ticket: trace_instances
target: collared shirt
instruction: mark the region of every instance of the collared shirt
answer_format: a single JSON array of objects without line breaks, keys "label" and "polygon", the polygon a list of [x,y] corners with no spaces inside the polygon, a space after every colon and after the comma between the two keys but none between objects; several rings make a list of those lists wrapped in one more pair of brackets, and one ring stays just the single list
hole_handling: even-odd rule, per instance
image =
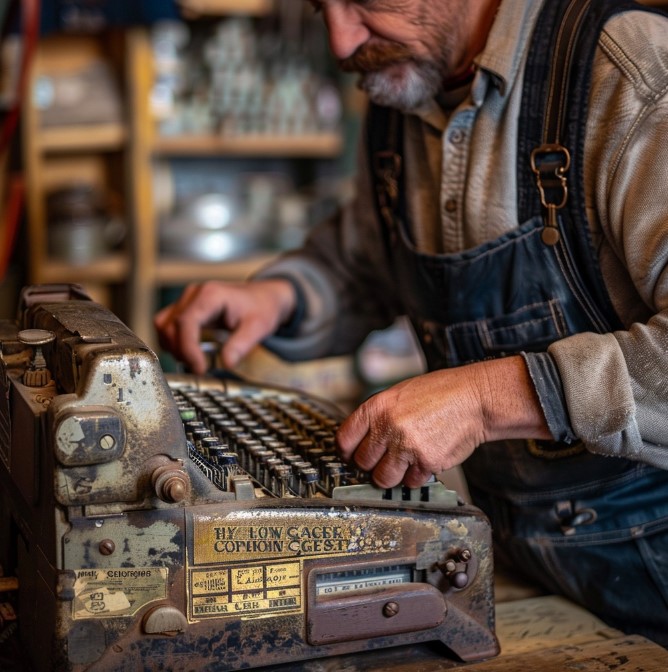
[{"label": "collared shirt", "polygon": [[[628,12],[611,18],[600,37],[594,64],[585,153],[585,184],[587,213],[604,280],[625,330],[609,334],[581,333],[556,342],[543,354],[526,354],[526,360],[553,435],[561,439],[582,438],[591,452],[632,458],[668,469],[668,199],[665,195],[668,170],[668,19],[650,13]],[[534,25],[544,0],[502,1],[486,46],[476,60],[478,71],[469,91],[461,93],[453,108],[431,105],[406,119],[406,186],[415,244],[426,253],[455,253],[494,239],[517,226],[516,185],[517,122],[522,93],[523,69]],[[302,252],[291,253],[260,274],[288,276],[300,285],[307,302],[306,316],[294,340],[270,339],[269,345],[285,357],[304,358],[352,351],[371,330],[388,325],[402,308],[395,304],[392,269],[386,257],[373,203],[365,148],[361,148],[356,197],[336,218],[315,230]]]}]

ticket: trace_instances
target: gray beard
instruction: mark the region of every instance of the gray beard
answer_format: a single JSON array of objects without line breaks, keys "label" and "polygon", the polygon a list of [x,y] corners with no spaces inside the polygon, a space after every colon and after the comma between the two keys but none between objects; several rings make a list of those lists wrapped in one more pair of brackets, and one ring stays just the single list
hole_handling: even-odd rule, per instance
[{"label": "gray beard", "polygon": [[402,78],[391,77],[382,71],[366,73],[362,75],[360,82],[361,89],[366,92],[370,100],[379,105],[395,108],[402,112],[407,113],[415,111],[432,99],[439,91],[442,80],[440,70],[430,63],[422,63],[410,67]]}]

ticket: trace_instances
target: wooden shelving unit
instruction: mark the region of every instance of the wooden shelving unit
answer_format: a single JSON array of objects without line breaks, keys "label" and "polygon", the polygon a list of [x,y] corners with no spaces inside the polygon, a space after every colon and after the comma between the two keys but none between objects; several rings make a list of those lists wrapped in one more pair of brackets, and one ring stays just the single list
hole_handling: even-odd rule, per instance
[{"label": "wooden shelving unit", "polygon": [[110,123],[86,127],[76,126],[44,129],[38,133],[37,146],[43,153],[64,153],[114,151],[123,149],[127,141],[127,128],[122,124]]},{"label": "wooden shelving unit", "polygon": [[273,0],[181,0],[181,6],[186,16],[190,15],[197,16],[218,16],[240,14],[248,16],[262,16],[271,12],[274,8],[274,4]]},{"label": "wooden shelving unit", "polygon": [[320,134],[292,136],[244,135],[235,137],[202,135],[197,135],[157,138],[154,147],[154,154],[164,156],[212,156],[219,155],[253,157],[320,158],[330,158],[338,155],[342,150],[342,138],[340,133],[322,133]]},{"label": "wooden shelving unit", "polygon": [[[130,321],[134,330],[148,343],[154,343],[153,316],[157,310],[156,299],[160,288],[210,280],[243,280],[275,256],[270,252],[212,263],[208,262],[161,258],[158,249],[158,226],[153,193],[154,184],[152,172],[153,161],[178,158],[211,157],[246,158],[332,159],[340,156],[343,151],[343,136],[339,133],[279,136],[252,134],[235,136],[217,135],[199,135],[159,136],[149,106],[149,94],[154,79],[151,46],[146,31],[138,30],[128,35],[128,62],[132,85],[130,99],[130,139],[133,182],[133,218],[135,222],[134,246],[136,261],[132,266],[131,283],[132,304]],[[197,9],[201,14],[221,16],[233,15],[260,16],[275,10],[274,0],[193,0],[181,4]]]},{"label": "wooden shelving unit", "polygon": [[[216,263],[162,258],[159,251],[153,164],[181,158],[216,158],[315,160],[338,158],[343,151],[342,133],[278,136],[260,134],[236,136],[206,135],[159,136],[150,105],[154,76],[152,47],[148,28],[140,27],[113,34],[47,37],[41,41],[31,70],[29,91],[34,91],[40,77],[76,71],[100,59],[113,64],[123,85],[124,119],[114,123],[46,125],[36,104],[24,105],[23,130],[24,163],[26,168],[29,251],[28,276],[29,283],[73,282],[83,284],[94,298],[116,309],[111,298],[121,296],[120,315],[141,338],[154,346],[153,318],[160,288],[213,279],[239,280],[247,277],[273,257],[271,252]],[[128,227],[123,247],[84,263],[75,263],[50,255],[47,195],[54,190],[73,184],[86,184],[105,192],[111,185],[117,196],[114,203]],[[260,17],[278,9],[274,0],[184,0],[181,7],[195,15],[223,17],[234,15]]]},{"label": "wooden shelving unit", "polygon": [[[27,192],[28,235],[29,239],[28,282],[33,283],[68,282],[82,283],[95,299],[107,304],[111,303],[110,285],[121,285],[128,280],[131,264],[130,250],[110,251],[107,255],[76,264],[53,256],[49,249],[49,225],[47,207],[47,195],[57,189],[77,185],[88,185],[103,193],[112,189],[120,211],[116,214],[127,220],[125,193],[126,184],[115,179],[126,159],[128,147],[128,130],[123,122],[81,124],[45,125],[40,111],[32,98],[23,107],[23,142]],[[28,91],[35,92],[39,78],[75,72],[94,62],[108,60],[112,53],[115,63],[124,52],[123,35],[116,35],[107,39],[89,36],[58,36],[45,38],[40,43],[31,68]]]},{"label": "wooden shelving unit", "polygon": [[236,280],[247,277],[274,258],[272,253],[260,253],[249,257],[232,260],[221,263],[209,263],[203,262],[162,259],[157,262],[154,275],[156,285],[183,284],[190,282],[202,282],[213,278],[221,280]]},{"label": "wooden shelving unit", "polygon": [[129,37],[129,59],[133,85],[131,100],[131,131],[134,219],[136,223],[134,243],[137,262],[133,265],[131,277],[132,293],[131,323],[136,332],[147,342],[154,342],[153,317],[157,309],[156,300],[157,290],[162,287],[175,286],[212,279],[227,280],[239,280],[247,277],[271,259],[271,254],[259,254],[251,257],[214,263],[160,258],[158,250],[158,224],[154,206],[152,164],[155,158],[197,156],[334,157],[341,151],[341,138],[335,135],[300,138],[296,137],[285,138],[258,136],[225,137],[221,136],[197,136],[161,137],[157,135],[149,107],[149,92],[153,79],[150,46],[145,32],[137,29]]}]

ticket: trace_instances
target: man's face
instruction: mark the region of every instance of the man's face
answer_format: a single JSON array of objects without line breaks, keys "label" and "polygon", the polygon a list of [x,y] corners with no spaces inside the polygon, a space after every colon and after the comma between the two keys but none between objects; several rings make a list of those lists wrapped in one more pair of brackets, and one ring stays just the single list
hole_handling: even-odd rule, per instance
[{"label": "man's face", "polygon": [[330,48],[344,71],[361,73],[360,86],[374,102],[407,111],[413,110],[428,101],[439,91],[443,81],[456,74],[462,66],[467,44],[466,28],[471,0],[310,0],[316,9],[322,12],[330,35]]}]

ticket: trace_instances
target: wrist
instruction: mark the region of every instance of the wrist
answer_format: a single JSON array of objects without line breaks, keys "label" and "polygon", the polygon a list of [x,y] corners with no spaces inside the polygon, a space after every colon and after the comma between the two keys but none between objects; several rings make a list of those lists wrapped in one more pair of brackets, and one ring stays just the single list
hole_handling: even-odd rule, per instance
[{"label": "wrist", "polygon": [[479,394],[484,432],[487,441],[518,438],[549,439],[553,438],[549,429],[536,391],[524,359],[518,355],[474,364],[477,370],[476,380]]},{"label": "wrist", "polygon": [[287,276],[273,276],[255,281],[262,283],[271,293],[276,306],[278,306],[278,328],[277,335],[284,336],[293,335],[297,330],[304,316],[306,302],[303,292],[297,283]]}]

